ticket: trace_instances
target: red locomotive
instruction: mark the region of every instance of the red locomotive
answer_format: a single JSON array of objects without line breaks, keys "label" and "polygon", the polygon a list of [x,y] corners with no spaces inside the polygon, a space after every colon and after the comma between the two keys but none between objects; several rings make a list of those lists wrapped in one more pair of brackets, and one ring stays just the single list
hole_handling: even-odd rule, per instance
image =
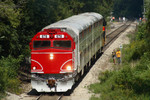
[{"label": "red locomotive", "polygon": [[72,87],[75,82],[79,78],[80,74],[84,72],[84,68],[89,66],[91,63],[92,59],[96,57],[98,53],[100,53],[105,43],[105,31],[103,27],[104,19],[100,14],[96,13],[82,13],[84,14],[75,15],[66,19],[59,21],[48,26],[42,29],[42,31],[37,33],[32,39],[30,43],[31,53],[31,73],[32,77],[31,82],[32,88],[37,90],[39,92],[64,92],[72,88]]}]

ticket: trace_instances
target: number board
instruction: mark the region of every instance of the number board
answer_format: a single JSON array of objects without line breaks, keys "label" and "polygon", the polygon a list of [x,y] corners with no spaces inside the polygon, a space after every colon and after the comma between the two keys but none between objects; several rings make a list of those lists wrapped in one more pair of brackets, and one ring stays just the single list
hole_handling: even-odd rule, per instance
[{"label": "number board", "polygon": [[49,38],[49,35],[40,35],[40,38]]},{"label": "number board", "polygon": [[55,35],[55,38],[64,38],[64,35]]}]

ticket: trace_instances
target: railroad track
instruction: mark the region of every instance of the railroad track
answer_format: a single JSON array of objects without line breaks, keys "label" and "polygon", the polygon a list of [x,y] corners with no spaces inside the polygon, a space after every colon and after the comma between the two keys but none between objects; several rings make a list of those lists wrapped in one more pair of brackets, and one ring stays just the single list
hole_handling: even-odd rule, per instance
[{"label": "railroad track", "polygon": [[53,95],[49,94],[41,94],[38,98],[37,96],[36,100],[62,100],[62,99],[64,95],[62,92],[61,94],[57,94]]},{"label": "railroad track", "polygon": [[110,33],[111,34],[106,35],[106,44],[103,50],[104,51],[118,38],[120,34],[126,30],[131,24],[133,22],[129,21],[127,22],[126,23],[122,25],[118,28]]}]

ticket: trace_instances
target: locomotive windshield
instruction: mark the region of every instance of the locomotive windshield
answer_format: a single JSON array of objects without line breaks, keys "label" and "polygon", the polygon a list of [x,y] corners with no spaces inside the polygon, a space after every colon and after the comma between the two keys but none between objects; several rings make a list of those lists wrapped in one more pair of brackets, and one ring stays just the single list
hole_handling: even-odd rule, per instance
[{"label": "locomotive windshield", "polygon": [[49,41],[34,41],[33,44],[33,48],[37,49],[38,48],[49,48],[51,44],[51,42]]},{"label": "locomotive windshield", "polygon": [[71,48],[71,41],[70,40],[68,41],[64,41],[60,40],[62,41],[58,40],[60,41],[55,41],[53,42],[53,46],[57,48]]}]

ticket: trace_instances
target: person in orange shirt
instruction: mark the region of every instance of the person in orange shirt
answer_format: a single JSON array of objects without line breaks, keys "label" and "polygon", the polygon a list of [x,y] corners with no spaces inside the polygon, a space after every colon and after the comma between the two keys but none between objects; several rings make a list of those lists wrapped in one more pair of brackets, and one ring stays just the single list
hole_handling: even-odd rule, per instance
[{"label": "person in orange shirt", "polygon": [[121,62],[121,51],[118,49],[116,53],[116,57],[119,65]]}]

